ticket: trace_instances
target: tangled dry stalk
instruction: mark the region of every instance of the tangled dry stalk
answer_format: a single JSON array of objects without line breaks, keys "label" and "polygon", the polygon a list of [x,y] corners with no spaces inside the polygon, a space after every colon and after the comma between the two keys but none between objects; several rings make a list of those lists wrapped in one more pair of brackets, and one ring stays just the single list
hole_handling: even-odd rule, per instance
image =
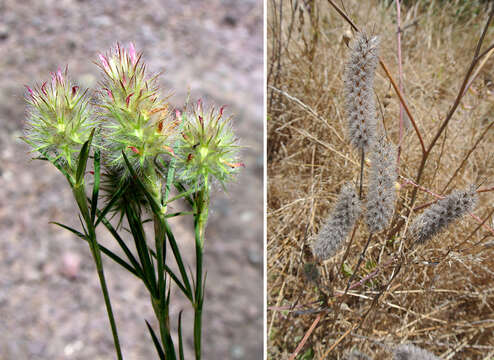
[{"label": "tangled dry stalk", "polygon": [[[378,69],[375,84],[379,118],[390,140],[401,147],[399,171],[401,187],[392,225],[389,230],[374,236],[355,282],[344,297],[346,285],[368,237],[366,226],[360,221],[344,248],[333,258],[317,266],[310,249],[310,239],[317,232],[333,206],[340,188],[350,178],[356,183],[360,172],[360,155],[352,149],[347,138],[342,79],[348,50],[347,41],[353,36],[347,21],[327,1],[308,1],[272,0],[268,6],[268,335],[269,358],[340,359],[355,348],[375,359],[390,359],[390,350],[395,344],[411,342],[432,352],[443,359],[490,359],[494,354],[494,275],[492,215],[494,159],[492,155],[494,136],[492,115],[494,94],[492,49],[494,26],[490,25],[482,36],[490,12],[487,3],[460,0],[447,2],[409,1],[401,9],[401,52],[397,50],[397,7],[385,1],[345,1],[343,10],[358,26],[381,37],[380,56],[385,66]],[[406,237],[409,223],[428,206],[454,189],[466,189],[471,184],[480,184],[479,204],[474,212],[425,245],[413,247]],[[396,93],[401,86],[405,112],[400,113],[400,100]],[[476,49],[477,42],[483,37],[483,47]]]}]

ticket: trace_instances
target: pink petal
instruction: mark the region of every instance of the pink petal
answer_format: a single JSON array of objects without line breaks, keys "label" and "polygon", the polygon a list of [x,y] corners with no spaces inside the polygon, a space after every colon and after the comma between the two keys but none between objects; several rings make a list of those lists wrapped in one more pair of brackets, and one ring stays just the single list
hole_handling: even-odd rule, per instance
[{"label": "pink petal", "polygon": [[134,153],[139,154],[139,151],[136,147],[132,146],[128,146],[128,148],[130,148]]},{"label": "pink petal", "polygon": [[111,70],[109,64],[108,60],[104,55],[100,54],[98,54],[100,60],[102,64],[106,71],[110,71]]},{"label": "pink petal", "polygon": [[32,97],[33,96],[34,96],[33,90],[28,86],[26,84],[25,86]]},{"label": "pink petal", "polygon": [[126,98],[126,104],[128,108],[130,100],[130,99],[134,93],[129,94]]},{"label": "pink petal", "polygon": [[137,60],[135,48],[133,43],[131,42],[129,45],[129,54],[132,64],[135,65],[136,63],[136,58]]},{"label": "pink petal", "polygon": [[46,87],[47,83],[46,81],[42,84],[41,88],[41,92],[42,91],[44,95],[47,95]]},{"label": "pink petal", "polygon": [[112,100],[114,100],[113,96],[112,91],[106,88],[103,89],[106,90],[106,91],[108,95],[111,99]]}]

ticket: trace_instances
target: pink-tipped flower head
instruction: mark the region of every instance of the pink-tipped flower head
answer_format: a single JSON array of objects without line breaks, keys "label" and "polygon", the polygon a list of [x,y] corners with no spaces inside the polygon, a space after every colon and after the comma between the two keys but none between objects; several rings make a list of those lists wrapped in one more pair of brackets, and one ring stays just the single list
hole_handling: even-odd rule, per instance
[{"label": "pink-tipped flower head", "polygon": [[67,170],[74,170],[74,159],[78,154],[83,143],[87,140],[94,125],[90,118],[88,107],[89,99],[85,92],[81,92],[78,86],[72,85],[67,74],[67,68],[63,73],[60,69],[56,72],[51,74],[51,82],[49,86],[47,82],[34,88],[27,87],[29,94],[27,101],[29,105],[29,112],[26,125],[24,140],[32,146],[34,151],[38,152],[54,161],[61,162],[66,166]]},{"label": "pink-tipped flower head", "polygon": [[109,96],[101,96],[104,133],[106,154],[110,165],[122,170],[127,177],[128,175],[122,153],[124,151],[137,172],[153,163],[155,156],[168,155],[173,156],[172,143],[177,134],[176,129],[177,121],[169,114],[168,105],[160,96],[157,81],[157,76],[147,76],[145,66],[141,61],[141,54],[136,52],[133,43],[126,48],[117,44],[106,56],[100,55],[100,66],[103,71],[104,79],[102,83],[104,92]]},{"label": "pink-tipped flower head", "polygon": [[176,150],[177,160],[177,168],[183,181],[198,186],[209,187],[212,180],[216,180],[223,186],[227,181],[232,179],[234,174],[238,172],[239,168],[245,165],[238,160],[239,145],[230,125],[230,118],[224,118],[221,111],[212,107],[206,112],[200,100],[193,110],[184,114],[182,136]]}]

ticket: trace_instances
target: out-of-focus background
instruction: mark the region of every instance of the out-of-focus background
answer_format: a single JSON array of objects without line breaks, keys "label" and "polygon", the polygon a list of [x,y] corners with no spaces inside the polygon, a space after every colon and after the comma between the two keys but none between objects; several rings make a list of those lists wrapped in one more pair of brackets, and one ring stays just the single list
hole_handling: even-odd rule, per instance
[{"label": "out-of-focus background", "polygon": [[[94,266],[87,246],[66,231],[47,223],[54,220],[77,227],[75,207],[66,181],[51,164],[30,160],[27,146],[20,141],[25,114],[24,85],[49,80],[49,72],[68,65],[71,77],[83,87],[97,88],[99,72],[93,62],[99,52],[105,52],[118,41],[123,44],[133,41],[138,49],[144,50],[144,60],[151,72],[166,71],[161,78],[163,89],[173,91],[172,106],[182,107],[189,91],[192,99],[203,98],[206,103],[226,104],[229,112],[234,115],[234,127],[245,149],[242,153],[246,167],[227,193],[219,191],[214,195],[207,235],[205,266],[208,273],[204,320],[204,359],[259,359],[262,355],[262,114],[263,77],[262,0],[179,1],[67,0],[26,1],[0,0],[0,352],[0,359],[115,359],[112,338]],[[155,351],[143,321],[153,319],[146,289],[117,265],[108,260],[104,263],[125,359],[156,359]],[[189,231],[191,223],[186,220],[177,220],[171,225],[179,235],[180,246],[189,253],[188,262],[193,263],[193,237]],[[186,300],[180,298],[171,304],[175,327],[179,310],[185,309],[184,324],[191,323],[192,312]],[[184,328],[188,355],[192,348],[191,326]],[[116,248],[102,230],[100,236],[109,247]]]}]

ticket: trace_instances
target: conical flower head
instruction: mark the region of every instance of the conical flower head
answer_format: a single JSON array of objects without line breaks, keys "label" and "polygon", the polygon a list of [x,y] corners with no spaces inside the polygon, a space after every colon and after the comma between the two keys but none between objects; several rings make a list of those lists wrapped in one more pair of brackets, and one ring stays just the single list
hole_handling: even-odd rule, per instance
[{"label": "conical flower head", "polygon": [[378,60],[378,47],[379,41],[377,37],[370,37],[364,33],[358,33],[355,40],[350,44],[350,58],[346,66],[344,90],[345,90],[345,104],[348,121],[348,127],[350,142],[355,148],[365,150],[372,145],[375,137],[376,127],[375,104],[373,90],[373,86],[376,68]]},{"label": "conical flower head", "polygon": [[206,113],[200,100],[193,111],[185,114],[181,140],[176,150],[177,160],[177,165],[181,179],[188,183],[208,188],[213,180],[217,180],[224,186],[226,181],[231,180],[233,176],[244,164],[239,162],[238,154],[239,146],[230,124],[230,118],[223,117],[223,108],[217,110],[212,106]]},{"label": "conical flower head", "polygon": [[137,172],[149,165],[156,156],[167,154],[173,154],[171,144],[177,133],[176,129],[177,121],[169,114],[168,105],[160,96],[157,81],[157,75],[149,77],[146,75],[145,66],[141,61],[142,54],[135,51],[134,47],[131,43],[127,49],[123,48],[118,45],[106,55],[99,54],[100,61],[99,65],[103,71],[104,77],[101,94],[101,116],[104,120],[104,146],[108,164],[117,168],[126,169],[122,153],[124,151]]},{"label": "conical flower head", "polygon": [[418,243],[424,243],[434,236],[438,234],[450,224],[456,220],[462,218],[465,214],[474,210],[479,198],[473,186],[469,189],[460,191],[456,190],[443,199],[440,200],[435,204],[431,206],[415,219],[410,228],[411,237]]},{"label": "conical flower head", "polygon": [[316,238],[313,245],[313,252],[320,260],[326,260],[334,256],[353,227],[361,212],[361,206],[360,201],[352,185],[348,182],[342,189],[336,203],[335,207],[326,222],[321,229]]},{"label": "conical flower head", "polygon": [[67,69],[63,72],[59,69],[56,73],[52,73],[51,82],[45,82],[33,89],[26,86],[28,90],[27,101],[29,105],[29,111],[25,131],[24,140],[32,146],[34,150],[49,158],[54,162],[63,163],[65,168],[72,174],[75,169],[74,162],[80,151],[81,147],[88,139],[95,122],[91,121],[88,106],[89,99],[86,95],[86,91],[80,91],[79,87],[71,84],[67,74]]}]

